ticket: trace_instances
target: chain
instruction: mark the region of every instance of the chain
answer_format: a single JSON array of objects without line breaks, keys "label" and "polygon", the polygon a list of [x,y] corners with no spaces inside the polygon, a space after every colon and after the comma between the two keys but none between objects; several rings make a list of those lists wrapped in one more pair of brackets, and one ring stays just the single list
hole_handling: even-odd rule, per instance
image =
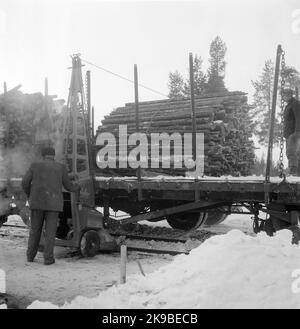
[{"label": "chain", "polygon": [[281,110],[281,114],[280,112],[281,119],[281,123],[280,128],[281,126],[280,137],[280,147],[279,166],[279,170],[280,172],[279,177],[284,177],[284,168],[283,159],[284,139],[283,125],[284,119],[284,111],[285,103],[283,95],[284,91],[285,83],[285,79],[284,77],[286,64],[285,63],[285,53],[286,52],[282,51],[281,68],[281,106],[280,104]]}]

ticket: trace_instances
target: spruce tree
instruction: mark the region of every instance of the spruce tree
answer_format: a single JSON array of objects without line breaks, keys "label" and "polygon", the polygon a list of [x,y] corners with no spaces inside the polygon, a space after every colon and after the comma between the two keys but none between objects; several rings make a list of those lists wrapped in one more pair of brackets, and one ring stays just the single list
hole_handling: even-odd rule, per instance
[{"label": "spruce tree", "polygon": [[170,99],[176,99],[184,97],[184,91],[183,93],[184,87],[184,80],[182,76],[177,69],[176,71],[172,73],[171,71],[169,74],[169,80],[168,85],[169,91],[169,95],[168,95]]},{"label": "spruce tree", "polygon": [[[253,96],[254,100],[253,104],[254,108],[251,110],[250,114],[252,121],[253,132],[257,136],[260,143],[264,145],[268,145],[269,133],[269,128],[271,112],[275,70],[273,60],[266,60],[262,73],[256,81],[251,81],[255,91]],[[294,67],[286,66],[284,70],[280,72],[285,81],[284,90],[291,90],[295,93],[296,87],[300,88],[300,74]],[[274,144],[278,143],[280,139],[281,125],[281,120],[279,119],[281,115],[280,103],[278,103],[278,107],[276,110],[274,133]],[[278,94],[281,94],[281,84],[279,79]]]},{"label": "spruce tree", "polygon": [[[197,55],[196,54],[193,60],[194,78],[194,92],[195,96],[200,96],[205,92],[206,84],[207,77],[206,76],[202,70],[202,65],[203,61],[201,57]],[[190,82],[188,78],[184,84],[184,88],[183,92],[186,97],[190,97]]]},{"label": "spruce tree", "polygon": [[300,89],[300,74],[297,70],[297,69],[291,66],[286,66],[282,73],[281,74],[285,81],[285,84],[284,89],[287,89],[293,91],[294,95],[295,93],[296,88]]},{"label": "spruce tree", "polygon": [[226,53],[227,49],[226,45],[218,35],[211,43],[209,52],[210,56],[209,63],[210,61],[210,66],[208,70],[208,78],[206,90],[207,93],[214,93],[227,91],[224,84],[225,70],[226,65],[225,58]]},{"label": "spruce tree", "polygon": [[[263,145],[267,145],[269,136],[269,127],[271,114],[272,98],[273,93],[274,73],[274,63],[269,58],[265,63],[261,74],[257,80],[251,81],[254,88],[253,103],[253,108],[250,112],[250,117],[252,120],[252,124],[253,132],[258,138],[259,143]],[[279,140],[280,136],[280,130],[278,116],[275,118],[274,141],[276,144]]]}]

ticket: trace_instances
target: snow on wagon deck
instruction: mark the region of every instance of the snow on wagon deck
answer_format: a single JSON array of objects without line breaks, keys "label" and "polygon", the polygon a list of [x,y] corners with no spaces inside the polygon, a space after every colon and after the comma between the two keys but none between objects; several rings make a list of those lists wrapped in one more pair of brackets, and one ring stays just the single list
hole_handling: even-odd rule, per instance
[{"label": "snow on wagon deck", "polygon": [[140,181],[135,177],[112,177],[96,176],[96,186],[105,190],[111,189],[132,190],[138,189],[139,187],[146,190],[176,190],[193,191],[197,190],[202,191],[229,192],[239,192],[243,193],[252,192],[291,193],[296,194],[300,193],[300,177],[289,177],[284,180],[278,177],[270,177],[270,183],[266,183],[263,176],[234,177],[230,176],[214,177],[200,177],[196,179],[192,177],[166,176],[146,177],[142,177]]}]

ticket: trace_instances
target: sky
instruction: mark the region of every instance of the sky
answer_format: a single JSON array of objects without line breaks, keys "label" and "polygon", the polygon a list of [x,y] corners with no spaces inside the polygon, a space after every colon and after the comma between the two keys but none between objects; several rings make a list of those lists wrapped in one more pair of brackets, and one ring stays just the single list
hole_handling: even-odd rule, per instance
[{"label": "sky", "polygon": [[[71,54],[80,53],[82,58],[99,66],[133,80],[134,64],[138,64],[139,82],[164,94],[168,94],[168,72],[179,70],[186,78],[188,74],[188,60],[189,52],[199,55],[203,58],[204,70],[208,67],[209,45],[218,34],[227,45],[225,82],[228,89],[248,92],[250,99],[253,92],[251,81],[257,79],[267,58],[275,60],[277,44],[281,44],[286,53],[286,62],[300,70],[300,0],[250,0],[144,1],[50,0],[0,0],[0,34],[1,40],[0,63],[0,93],[5,80],[9,89],[22,83],[22,91],[31,93],[44,90],[44,77],[49,79],[49,93],[67,99],[71,70],[67,69],[71,66]],[[95,127],[99,125],[104,115],[108,115],[113,109],[135,100],[133,84],[87,64],[83,68],[83,74],[87,70],[91,70],[92,90],[92,103],[95,108]],[[159,99],[164,97],[140,87],[139,92],[140,101]]]}]

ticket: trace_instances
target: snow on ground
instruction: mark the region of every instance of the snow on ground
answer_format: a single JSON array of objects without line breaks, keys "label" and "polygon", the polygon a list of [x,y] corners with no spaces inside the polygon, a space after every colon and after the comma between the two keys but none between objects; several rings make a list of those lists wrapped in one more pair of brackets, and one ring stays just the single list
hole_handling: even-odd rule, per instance
[{"label": "snow on ground", "polygon": [[[56,247],[57,264],[47,267],[42,264],[42,254],[38,254],[37,261],[33,263],[27,263],[25,257],[27,238],[1,237],[0,242],[0,267],[7,272],[7,292],[19,299],[19,307],[42,308],[55,308],[59,307],[70,308],[191,308],[212,307],[216,308],[271,307],[278,308],[291,307],[296,308],[300,307],[300,295],[292,293],[291,287],[295,280],[292,276],[292,272],[300,267],[300,247],[291,244],[291,231],[280,231],[275,237],[271,238],[262,233],[256,236],[252,232],[252,222],[249,215],[232,214],[225,221],[215,226],[203,228],[215,233],[222,234],[210,238],[186,256],[150,255],[134,252],[129,252],[127,268],[128,279],[126,285],[119,285],[120,258],[118,253],[108,255],[100,254],[90,260],[68,255],[69,249]],[[8,224],[21,224],[17,218],[10,217]],[[149,225],[168,226],[165,220],[157,223],[146,223]],[[137,261],[141,263],[147,277],[141,275]]]},{"label": "snow on ground", "polygon": [[[211,237],[188,255],[176,256],[173,262],[161,267],[156,271],[143,277],[139,275],[130,276],[126,284],[113,286],[102,292],[95,298],[77,297],[72,301],[64,304],[62,308],[208,308],[300,308],[300,294],[293,293],[292,288],[297,283],[292,276],[292,272],[300,267],[300,246],[291,245],[292,233],[287,230],[281,231],[271,238],[262,233],[254,237],[245,234],[239,230],[232,230],[226,234]],[[28,308],[56,308],[54,304],[35,301]]]},{"label": "snow on ground", "polygon": [[[253,234],[253,223],[252,218],[251,220],[252,215],[230,214],[224,221],[217,225],[200,227],[199,229],[202,230],[206,230],[213,233],[219,234],[223,234],[227,233],[231,230],[234,229],[238,229],[245,233],[249,234]],[[170,226],[166,220],[161,220],[163,221],[155,222],[141,221],[140,224],[143,224],[151,226],[166,227],[170,228]]]},{"label": "snow on ground", "polygon": [[[9,295],[14,296],[18,303],[20,308],[24,308],[37,299],[51,302],[62,306],[66,301],[70,301],[79,295],[90,297],[96,296],[101,291],[106,289],[119,281],[120,275],[120,257],[119,253],[107,254],[100,254],[93,258],[89,259],[80,258],[77,256],[70,257],[70,248],[55,247],[56,264],[49,266],[43,266],[43,255],[39,252],[34,263],[26,263],[26,252],[28,231],[8,227],[4,229],[2,226],[1,231],[4,232],[12,230],[20,236],[19,238],[8,236],[0,237],[0,268],[6,271],[6,288]],[[132,251],[128,253],[127,271],[128,275],[137,274],[137,276],[141,275],[137,261],[139,261],[145,273],[148,274],[160,267],[172,261],[173,257],[169,255],[151,255]],[[7,224],[23,224],[16,216],[10,216]]]},{"label": "snow on ground", "polygon": [[[70,301],[79,295],[90,297],[96,296],[101,291],[118,282],[120,277],[120,259],[119,254],[100,254],[91,259],[85,259],[66,255],[66,248],[61,248],[57,247],[55,251],[56,257],[56,264],[49,266],[44,266],[43,261],[42,254],[39,253],[35,262],[31,263],[26,263],[26,251],[23,240],[19,239],[18,243],[14,240],[0,239],[0,247],[4,252],[5,261],[0,266],[0,267],[6,271],[7,287],[7,293],[19,300],[19,307],[25,307],[35,300],[43,300],[62,305],[66,301]],[[165,255],[157,256],[141,254],[136,252],[130,252],[128,257],[127,268],[128,275],[136,274],[141,275],[138,265],[137,260],[142,264],[143,269],[146,274],[155,270],[159,267],[168,263],[172,260],[172,256]]]},{"label": "snow on ground", "polygon": [[218,234],[223,234],[227,233],[231,230],[234,229],[238,229],[245,233],[250,234],[254,234],[253,231],[253,222],[251,218],[252,217],[254,216],[251,215],[231,214],[224,221],[217,225],[209,226],[205,226],[202,229]]}]

